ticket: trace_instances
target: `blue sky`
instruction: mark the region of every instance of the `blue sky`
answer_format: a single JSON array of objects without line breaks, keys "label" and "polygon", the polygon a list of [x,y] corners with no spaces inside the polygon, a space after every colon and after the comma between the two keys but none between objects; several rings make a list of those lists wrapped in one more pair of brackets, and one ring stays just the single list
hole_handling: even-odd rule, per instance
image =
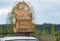
[{"label": "blue sky", "polygon": [[[35,17],[33,21],[35,24],[39,24],[48,23],[56,24],[60,24],[60,0],[30,0],[32,1],[28,0],[24,0],[27,1],[30,3],[31,3],[31,4],[34,8],[34,12],[35,10],[34,14],[35,16],[33,17]],[[8,13],[12,8],[14,6],[15,2],[20,1],[22,0],[0,0],[0,24],[6,24],[7,22],[8,16],[7,18]]]}]

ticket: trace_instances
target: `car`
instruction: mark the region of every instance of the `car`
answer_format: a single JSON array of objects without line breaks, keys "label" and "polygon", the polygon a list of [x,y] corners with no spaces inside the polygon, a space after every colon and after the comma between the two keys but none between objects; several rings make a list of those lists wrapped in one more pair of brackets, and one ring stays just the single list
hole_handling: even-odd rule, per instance
[{"label": "car", "polygon": [[10,36],[8,37],[0,38],[0,41],[40,41],[38,39],[34,37],[24,36]]}]

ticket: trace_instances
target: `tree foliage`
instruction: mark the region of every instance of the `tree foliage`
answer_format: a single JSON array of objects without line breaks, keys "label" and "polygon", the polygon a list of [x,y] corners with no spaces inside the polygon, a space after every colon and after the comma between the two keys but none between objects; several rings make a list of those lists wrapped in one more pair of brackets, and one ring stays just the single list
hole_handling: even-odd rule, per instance
[{"label": "tree foliage", "polygon": [[15,16],[13,9],[12,10],[12,11],[8,13],[8,19],[9,23],[13,25],[15,21],[14,22]]},{"label": "tree foliage", "polygon": [[41,35],[41,31],[35,28],[34,31],[35,35],[37,36]]},{"label": "tree foliage", "polygon": [[2,33],[2,27],[0,25],[0,33]]},{"label": "tree foliage", "polygon": [[60,31],[59,29],[56,33],[56,34],[60,36]]},{"label": "tree foliage", "polygon": [[56,34],[54,26],[52,26],[51,31],[51,35],[55,36],[54,35]]},{"label": "tree foliage", "polygon": [[46,36],[48,34],[48,30],[43,29],[42,34],[44,36]]}]

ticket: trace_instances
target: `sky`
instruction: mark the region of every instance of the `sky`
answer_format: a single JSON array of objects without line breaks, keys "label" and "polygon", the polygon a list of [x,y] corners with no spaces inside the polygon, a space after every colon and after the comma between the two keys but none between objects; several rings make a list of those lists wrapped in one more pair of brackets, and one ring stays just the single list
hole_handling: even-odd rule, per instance
[{"label": "sky", "polygon": [[[34,14],[33,12],[34,18],[33,23],[38,24],[49,23],[56,24],[60,24],[60,0],[23,0],[29,2],[34,8]],[[13,7],[14,6],[16,2],[20,1],[22,0],[0,0],[0,24],[6,24],[7,22],[8,17],[7,17],[9,12],[10,12]]]}]

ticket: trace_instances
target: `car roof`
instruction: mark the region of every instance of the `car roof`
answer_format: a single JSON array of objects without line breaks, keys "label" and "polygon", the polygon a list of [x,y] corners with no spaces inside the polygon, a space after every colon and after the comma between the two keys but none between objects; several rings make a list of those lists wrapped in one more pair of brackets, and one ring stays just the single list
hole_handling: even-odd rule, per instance
[{"label": "car roof", "polygon": [[10,36],[8,37],[4,37],[5,40],[9,40],[20,39],[38,39],[34,37],[22,36]]}]

